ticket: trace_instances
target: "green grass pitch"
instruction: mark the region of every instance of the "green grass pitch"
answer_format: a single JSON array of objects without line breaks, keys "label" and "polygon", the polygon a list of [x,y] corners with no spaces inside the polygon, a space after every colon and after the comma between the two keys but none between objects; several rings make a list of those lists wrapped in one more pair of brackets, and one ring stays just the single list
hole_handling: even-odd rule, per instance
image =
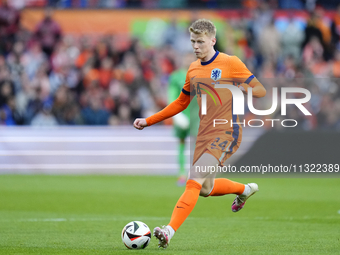
[{"label": "green grass pitch", "polygon": [[230,208],[235,195],[229,195],[222,197],[199,198],[195,209],[176,234],[166,250],[158,250],[156,238],[152,237],[151,242],[145,250],[127,250],[121,240],[121,231],[125,224],[133,220],[143,221],[152,229],[156,226],[168,223],[173,207],[185,188],[175,186],[175,177],[146,176],[69,176],[26,175],[0,175],[0,254],[214,254],[340,254],[340,179],[272,179],[268,178],[252,180],[245,178],[235,180],[245,183],[255,180],[259,185],[260,191],[248,201],[244,209],[237,213],[233,213]]}]

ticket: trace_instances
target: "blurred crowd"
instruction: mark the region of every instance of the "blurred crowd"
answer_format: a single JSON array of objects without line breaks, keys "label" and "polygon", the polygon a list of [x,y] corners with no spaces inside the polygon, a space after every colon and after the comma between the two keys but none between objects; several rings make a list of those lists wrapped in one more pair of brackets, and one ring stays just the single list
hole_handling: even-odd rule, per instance
[{"label": "blurred crowd", "polygon": [[[258,105],[257,109],[269,109],[272,104],[272,88],[277,87],[279,99],[281,98],[280,92],[282,87],[302,87],[308,89],[311,93],[311,99],[304,105],[312,115],[307,117],[295,105],[288,105],[287,116],[282,116],[281,111],[280,100],[276,111],[270,116],[264,116],[263,119],[293,119],[298,121],[298,127],[306,130],[325,129],[340,130],[340,3],[337,7],[333,16],[327,18],[324,8],[316,7],[302,23],[300,18],[288,13],[284,19],[280,17],[274,18],[273,12],[269,5],[264,3],[255,11],[251,13],[251,17],[242,19],[228,21],[228,28],[225,32],[226,45],[225,52],[236,55],[243,59],[247,66],[259,79],[263,83],[267,90],[266,100],[255,100],[255,105]],[[288,96],[292,98],[301,98],[306,96],[298,93]],[[260,119],[256,116],[248,115],[245,119]],[[272,125],[268,121],[267,126]],[[277,124],[277,128],[283,127]]]},{"label": "blurred crowd", "polygon": [[148,0],[11,0],[11,5],[18,8],[31,7],[44,7],[48,6],[58,8],[115,8],[113,9],[124,8],[164,9],[175,8],[181,9],[185,8],[198,9],[224,9],[256,8],[260,6],[263,1],[268,2],[272,8],[291,9],[306,9],[311,10],[317,5],[330,9],[334,9],[338,3],[338,0],[231,0],[228,1],[224,0]]},{"label": "blurred crowd", "polygon": [[[190,50],[190,39],[186,29],[174,18],[167,26],[161,40],[153,47],[147,46],[138,38],[126,37],[122,39],[120,35],[86,36],[75,36],[64,34],[60,26],[53,18],[52,9],[46,9],[44,18],[31,32],[20,25],[20,11],[3,3],[0,9],[0,125],[22,125],[45,126],[68,125],[130,125],[135,117],[145,117],[161,109],[168,104],[166,94],[169,75],[180,66],[181,57]],[[261,1],[259,5],[240,18],[223,20],[225,29],[218,32],[216,50],[240,57],[265,86],[269,92],[266,100],[255,101],[255,107],[262,109],[270,108],[272,87],[292,87],[297,86],[307,88],[312,94],[311,100],[305,105],[313,115],[307,117],[296,107],[289,107],[286,119],[297,119],[301,128],[308,130],[319,128],[324,129],[340,129],[340,4],[332,18],[325,17],[325,9],[316,7],[309,15],[305,22],[293,15],[288,14],[284,21],[275,17],[270,1]],[[280,118],[280,107],[269,117]],[[252,118],[249,114],[245,118]],[[302,95],[291,95],[297,97]]]}]

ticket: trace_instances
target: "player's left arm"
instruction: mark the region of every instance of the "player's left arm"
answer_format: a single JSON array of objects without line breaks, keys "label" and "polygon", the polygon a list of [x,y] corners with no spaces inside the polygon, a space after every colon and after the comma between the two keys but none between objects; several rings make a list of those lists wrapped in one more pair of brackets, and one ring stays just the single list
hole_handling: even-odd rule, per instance
[{"label": "player's left arm", "polygon": [[250,87],[252,88],[252,93],[253,97],[258,97],[256,98],[264,97],[266,94],[266,90],[263,86],[257,79],[248,69],[244,63],[237,57],[233,55],[230,59],[231,71],[231,77],[235,82],[239,84],[238,87],[242,90],[244,94],[247,94]]},{"label": "player's left arm", "polygon": [[244,92],[242,93],[248,94],[248,89],[251,88],[252,88],[252,96],[256,98],[260,98],[265,96],[266,94],[266,90],[262,84],[258,81],[256,77],[255,77],[248,83],[241,83],[239,86],[239,88]]}]

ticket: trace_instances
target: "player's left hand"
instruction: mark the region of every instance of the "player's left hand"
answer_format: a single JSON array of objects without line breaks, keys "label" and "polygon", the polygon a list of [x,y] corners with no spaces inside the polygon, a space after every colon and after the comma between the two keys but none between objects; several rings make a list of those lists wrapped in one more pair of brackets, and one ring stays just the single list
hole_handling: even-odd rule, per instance
[{"label": "player's left hand", "polygon": [[239,85],[238,84],[238,88],[245,94],[247,94],[249,85],[245,83],[243,83]]},{"label": "player's left hand", "polygon": [[141,130],[145,127],[147,127],[147,123],[145,119],[143,119],[137,118],[134,122],[133,124],[135,128]]}]

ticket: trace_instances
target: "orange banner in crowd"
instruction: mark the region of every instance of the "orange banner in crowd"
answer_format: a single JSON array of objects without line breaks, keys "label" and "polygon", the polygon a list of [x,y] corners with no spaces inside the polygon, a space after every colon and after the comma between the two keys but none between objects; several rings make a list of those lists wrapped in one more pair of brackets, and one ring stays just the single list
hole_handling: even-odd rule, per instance
[{"label": "orange banner in crowd", "polygon": [[[207,10],[192,11],[184,10],[172,11],[166,10],[55,10],[52,17],[59,23],[62,29],[63,33],[80,34],[98,33],[103,34],[123,34],[131,32],[130,26],[134,20],[142,19],[147,20],[151,18],[158,18],[166,20],[170,20],[175,14],[178,19],[189,20],[193,18],[216,18],[218,12]],[[43,18],[44,14],[44,10],[26,9],[22,11],[21,18],[21,22],[24,27],[32,31],[33,31],[36,26]]]}]

